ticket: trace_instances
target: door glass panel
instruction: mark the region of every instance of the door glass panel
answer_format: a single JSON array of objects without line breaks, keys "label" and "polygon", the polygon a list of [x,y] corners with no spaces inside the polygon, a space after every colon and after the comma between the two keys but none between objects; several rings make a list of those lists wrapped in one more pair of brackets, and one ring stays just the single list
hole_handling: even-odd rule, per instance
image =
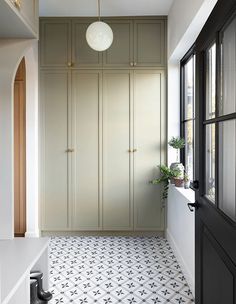
[{"label": "door glass panel", "polygon": [[215,117],[215,113],[216,95],[216,45],[215,43],[208,49],[207,54],[207,65],[206,86],[206,119],[211,119]]},{"label": "door glass panel", "polygon": [[232,113],[236,111],[236,17],[229,25],[223,33],[222,37],[221,52],[221,98],[219,108],[219,114],[224,115]]},{"label": "door glass panel", "polygon": [[236,120],[230,120],[219,123],[219,208],[227,215],[234,220],[236,219],[235,212],[235,194],[236,172],[235,166],[236,164]]},{"label": "door glass panel", "polygon": [[185,134],[184,132],[186,140],[185,149],[185,168],[188,175],[191,181],[193,178],[193,125],[194,121],[192,120],[185,122]]},{"label": "door glass panel", "polygon": [[185,79],[184,88],[185,86],[184,94],[185,94],[184,98],[185,106],[184,105],[185,113],[185,119],[190,119],[194,117],[194,111],[193,107],[194,101],[194,56],[185,64],[184,69],[184,75]]},{"label": "door glass panel", "polygon": [[206,125],[206,147],[205,154],[206,160],[205,173],[206,191],[205,193],[207,198],[211,200],[213,202],[215,202],[215,124],[209,124],[211,125]]}]

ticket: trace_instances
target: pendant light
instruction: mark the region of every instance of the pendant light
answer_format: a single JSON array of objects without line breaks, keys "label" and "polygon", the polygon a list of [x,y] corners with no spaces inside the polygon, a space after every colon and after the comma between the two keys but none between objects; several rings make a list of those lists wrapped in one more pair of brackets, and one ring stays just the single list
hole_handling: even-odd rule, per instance
[{"label": "pendant light", "polygon": [[108,24],[101,21],[100,20],[100,0],[98,0],[98,21],[94,22],[88,26],[86,33],[86,38],[87,42],[91,48],[97,51],[104,51],[110,47],[113,41],[113,33],[111,28]]}]

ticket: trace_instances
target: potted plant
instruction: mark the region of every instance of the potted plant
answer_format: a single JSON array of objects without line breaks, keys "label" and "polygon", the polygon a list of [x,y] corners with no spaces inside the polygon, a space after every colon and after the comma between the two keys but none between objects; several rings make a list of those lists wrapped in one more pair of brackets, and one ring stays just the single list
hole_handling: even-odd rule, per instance
[{"label": "potted plant", "polygon": [[152,180],[151,183],[154,184],[163,184],[162,197],[162,201],[164,205],[165,201],[168,197],[169,181],[174,178],[178,178],[181,173],[178,168],[176,169],[171,169],[164,165],[160,165],[159,167],[160,171],[160,178]]},{"label": "potted plant", "polygon": [[189,189],[190,185],[190,179],[187,173],[185,171],[184,176],[184,187],[185,189]]},{"label": "potted plant", "polygon": [[[172,148],[176,149],[176,162],[172,163],[170,167],[170,169],[175,170],[173,169],[177,169],[180,171],[180,175],[178,179],[184,179],[184,167],[182,163],[180,163],[180,149],[183,149],[185,145],[185,141],[184,138],[176,137],[172,137],[170,141],[168,143]],[[173,180],[170,182],[175,183],[175,181]]]},{"label": "potted plant", "polygon": [[183,187],[184,185],[184,178],[180,177],[176,177],[178,178],[174,178],[174,183],[175,187]]}]

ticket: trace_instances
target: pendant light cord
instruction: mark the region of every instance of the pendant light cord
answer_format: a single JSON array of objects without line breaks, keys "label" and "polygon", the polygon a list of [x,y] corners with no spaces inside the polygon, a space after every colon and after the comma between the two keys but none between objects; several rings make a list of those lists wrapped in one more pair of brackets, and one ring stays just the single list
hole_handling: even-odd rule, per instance
[{"label": "pendant light cord", "polygon": [[100,10],[100,0],[98,0],[98,16],[99,22],[101,18],[100,13],[101,13]]}]

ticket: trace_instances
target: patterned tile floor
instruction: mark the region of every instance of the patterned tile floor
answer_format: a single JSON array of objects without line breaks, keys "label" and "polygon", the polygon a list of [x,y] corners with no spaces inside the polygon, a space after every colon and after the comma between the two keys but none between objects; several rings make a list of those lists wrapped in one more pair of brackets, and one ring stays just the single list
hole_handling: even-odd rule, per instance
[{"label": "patterned tile floor", "polygon": [[158,304],[156,303],[187,304],[194,303],[193,297],[174,255],[166,239],[158,237],[52,237],[50,244],[50,289],[53,294],[53,299],[50,304],[68,303],[81,304],[88,304],[92,303],[105,304],[121,303],[124,304],[139,304],[143,303]]}]

